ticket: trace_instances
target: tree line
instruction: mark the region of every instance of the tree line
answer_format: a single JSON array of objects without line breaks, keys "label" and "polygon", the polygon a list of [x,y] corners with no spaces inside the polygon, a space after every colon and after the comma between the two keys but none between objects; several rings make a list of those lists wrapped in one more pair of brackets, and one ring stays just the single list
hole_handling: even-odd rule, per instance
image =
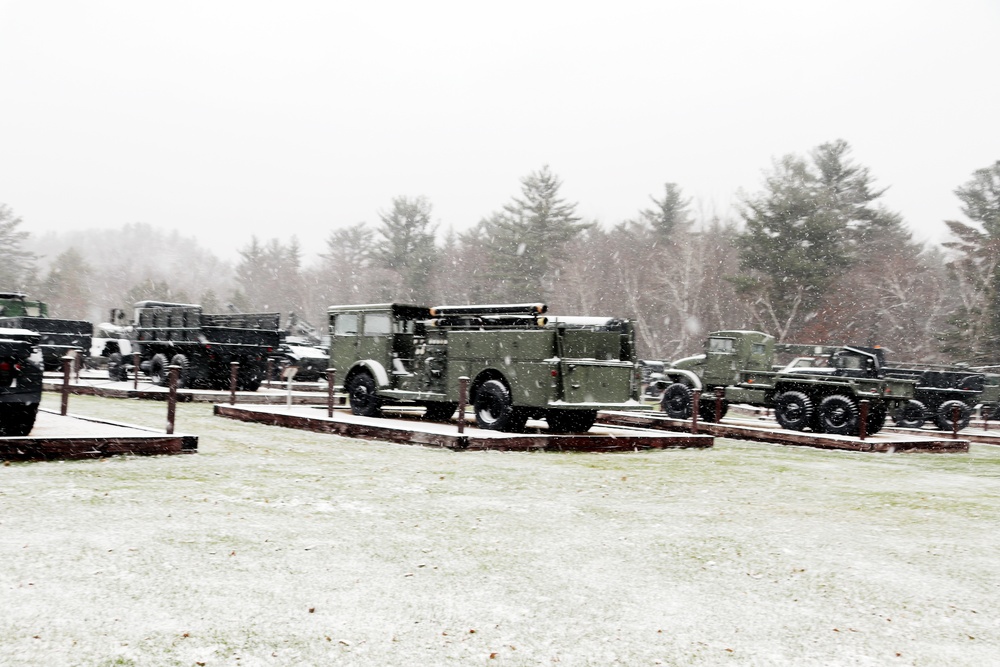
[{"label": "tree line", "polygon": [[36,247],[60,248],[43,271],[21,220],[7,205],[0,205],[0,289],[21,289],[48,303],[55,317],[98,319],[109,309],[147,299],[201,303],[207,312],[260,311],[293,314],[322,327],[327,305],[394,301],[423,304],[545,301],[552,312],[634,318],[641,356],[669,360],[699,351],[706,332],[721,329],[759,329],[785,342],[880,344],[900,360],[1000,362],[1000,162],[974,171],[969,181],[954,189],[966,221],[945,220],[953,239],[936,247],[914,242],[900,215],[885,208],[870,169],[853,161],[849,144],[841,139],[774,160],[757,191],[739,194],[736,220],[694,208],[678,183],[668,183],[632,218],[607,227],[585,219],[560,195],[561,181],[547,166],[522,177],[518,194],[465,232],[441,231],[434,222],[432,204],[424,197],[396,196],[372,225],[364,222],[332,229],[318,259],[306,265],[296,238],[249,239],[233,266],[188,238],[138,223],[105,234],[69,233],[38,238]]}]

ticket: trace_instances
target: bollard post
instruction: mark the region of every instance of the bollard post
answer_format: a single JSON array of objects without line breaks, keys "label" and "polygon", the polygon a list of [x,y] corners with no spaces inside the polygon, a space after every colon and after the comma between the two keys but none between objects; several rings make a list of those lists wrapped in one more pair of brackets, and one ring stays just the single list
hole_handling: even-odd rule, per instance
[{"label": "bollard post", "polygon": [[81,368],[83,364],[83,360],[82,351],[74,350],[72,352],[74,359],[75,380],[78,384],[80,381],[80,374]]},{"label": "bollard post", "polygon": [[957,439],[958,435],[958,425],[960,414],[961,409],[958,405],[954,405],[951,410],[952,432],[952,439]]},{"label": "bollard post", "polygon": [[282,372],[282,376],[286,383],[287,391],[287,407],[289,410],[292,406],[292,392],[293,388],[292,381],[297,372],[298,368],[295,366],[285,366]]},{"label": "bollard post", "polygon": [[169,380],[168,389],[166,434],[173,434],[174,430],[175,419],[177,398],[177,391],[181,367],[176,364],[167,366]]},{"label": "bollard post", "polygon": [[71,364],[73,359],[69,356],[64,356],[61,358],[63,374],[63,382],[61,402],[61,415],[66,415],[68,410],[70,374]]},{"label": "bollard post", "polygon": [[134,389],[138,390],[137,389],[141,362],[140,355],[137,351],[133,355],[134,371]]},{"label": "bollard post", "polygon": [[867,428],[870,402],[866,399],[862,399],[860,402],[860,412],[859,435],[860,440],[864,441],[867,436]]},{"label": "bollard post", "polygon": [[240,365],[238,361],[230,362],[230,403],[231,405],[235,404],[237,384],[239,365]]},{"label": "bollard post", "polygon": [[986,431],[988,430],[988,423],[990,410],[982,407],[980,409],[981,417],[983,421],[983,430]]},{"label": "bollard post", "polygon": [[273,369],[273,358],[268,357],[266,361],[266,368],[267,388],[271,388],[271,384]]},{"label": "bollard post", "polygon": [[693,391],[692,400],[692,414],[691,433],[697,433],[697,428],[700,405],[701,390],[697,389]]},{"label": "bollard post", "polygon": [[722,401],[724,393],[724,388],[718,387],[714,390],[715,398],[715,423],[720,423],[722,416]]},{"label": "bollard post", "polygon": [[465,414],[468,398],[468,387],[470,378],[466,376],[460,376],[459,380],[458,426],[458,432],[460,435],[464,433],[465,421]]},{"label": "bollard post", "polygon": [[329,418],[332,418],[334,409],[335,393],[334,389],[336,370],[333,368],[327,368],[325,372],[327,377],[328,386],[327,403],[327,413]]}]

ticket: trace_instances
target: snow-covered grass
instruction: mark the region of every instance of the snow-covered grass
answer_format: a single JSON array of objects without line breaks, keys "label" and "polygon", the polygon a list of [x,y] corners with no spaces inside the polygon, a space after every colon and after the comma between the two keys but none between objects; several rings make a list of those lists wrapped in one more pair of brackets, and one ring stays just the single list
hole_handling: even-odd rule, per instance
[{"label": "snow-covered grass", "polygon": [[[361,441],[215,418],[209,405],[180,404],[176,429],[201,436],[199,455],[13,464],[0,468],[0,662],[4,665],[657,665],[986,665],[1000,656],[1000,448],[974,445],[969,455],[871,455],[718,440],[714,449],[608,454],[460,452]],[[73,396],[69,408],[74,413],[162,428],[164,404]],[[58,396],[46,395],[47,406],[58,407]]]}]

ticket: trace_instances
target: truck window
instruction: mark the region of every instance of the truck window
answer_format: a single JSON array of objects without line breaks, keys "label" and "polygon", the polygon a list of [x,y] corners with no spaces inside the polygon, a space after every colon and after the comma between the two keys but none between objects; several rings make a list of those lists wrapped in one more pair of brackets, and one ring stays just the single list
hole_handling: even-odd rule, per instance
[{"label": "truck window", "polygon": [[388,314],[376,313],[366,313],[364,320],[364,335],[368,336],[387,335],[391,333],[391,319]]},{"label": "truck window", "polygon": [[708,338],[708,352],[713,353],[733,353],[734,349],[734,340],[730,338]]},{"label": "truck window", "polygon": [[343,314],[335,315],[334,335],[357,335],[358,331],[358,314]]},{"label": "truck window", "polygon": [[751,346],[751,353],[755,355],[764,355],[766,351],[766,346],[761,343],[753,343]]}]

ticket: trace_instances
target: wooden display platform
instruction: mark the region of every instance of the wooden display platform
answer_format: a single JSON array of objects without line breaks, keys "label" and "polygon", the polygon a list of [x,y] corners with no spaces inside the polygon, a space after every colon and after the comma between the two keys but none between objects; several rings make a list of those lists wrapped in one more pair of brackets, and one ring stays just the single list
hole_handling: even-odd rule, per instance
[{"label": "wooden display platform", "polygon": [[40,460],[97,458],[121,454],[140,455],[189,454],[197,452],[198,436],[178,434],[168,434],[133,425],[103,421],[76,415],[61,415],[56,412],[40,409],[30,435],[21,437],[0,437],[0,460]]},{"label": "wooden display platform", "polygon": [[[772,422],[763,423],[758,419],[726,416],[721,423],[698,421],[698,432],[720,437],[750,440],[779,444],[864,452],[964,453],[969,451],[969,441],[965,439],[953,439],[948,435],[935,436],[931,433],[896,433],[886,429],[863,440],[856,437],[787,430]],[[691,432],[691,421],[671,418],[662,413],[650,413],[612,412],[599,412],[598,421],[603,424],[673,431]]]},{"label": "wooden display platform", "polygon": [[386,410],[383,418],[360,417],[338,409],[330,419],[325,409],[302,407],[284,407],[216,404],[215,411],[216,416],[306,430],[337,434],[349,437],[448,448],[457,450],[564,451],[616,452],[646,449],[689,448],[705,448],[713,446],[714,438],[710,435],[665,433],[639,429],[596,425],[586,434],[550,434],[540,427],[531,427],[542,422],[529,422],[528,433],[504,433],[467,426],[463,435],[458,434],[455,420],[449,423],[422,421],[410,412]]},{"label": "wooden display platform", "polygon": [[[133,380],[119,381],[81,376],[80,380],[70,379],[70,393],[77,395],[91,395],[115,398],[132,398],[148,400],[167,400],[168,388],[153,385],[141,379],[136,389]],[[252,404],[286,404],[288,400],[288,389],[274,382],[271,389],[263,385],[256,392],[236,391],[237,402]],[[219,403],[227,401],[230,395],[230,391],[182,388],[177,390],[177,402],[194,402]],[[292,403],[299,405],[326,405],[327,399],[325,391],[302,391],[292,388]],[[43,391],[61,392],[63,387],[62,376],[57,377],[44,377]],[[340,394],[334,398],[340,405],[346,401],[346,395]]]}]

